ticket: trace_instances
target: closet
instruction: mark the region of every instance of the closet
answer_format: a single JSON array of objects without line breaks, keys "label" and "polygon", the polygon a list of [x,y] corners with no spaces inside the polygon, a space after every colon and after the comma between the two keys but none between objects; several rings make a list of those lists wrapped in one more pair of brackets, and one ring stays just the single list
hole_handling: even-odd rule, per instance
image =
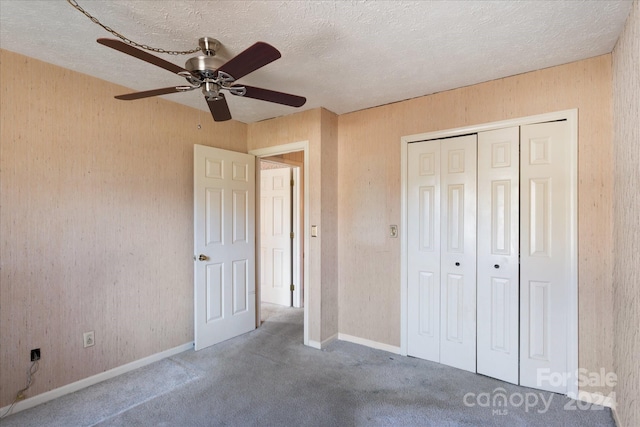
[{"label": "closet", "polygon": [[408,354],[475,372],[476,328],[475,313],[476,301],[476,162],[477,135],[469,135],[455,138],[428,141],[412,144],[408,147],[409,185],[408,212],[409,218],[408,241],[409,247],[415,249],[408,252],[410,270],[408,292],[409,313],[414,321],[408,322],[409,331]]},{"label": "closet", "polygon": [[550,376],[567,373],[568,311],[575,221],[572,215],[572,175],[569,126],[566,119],[483,131],[465,135],[408,143],[406,163],[407,263],[406,272],[407,354],[526,386],[563,393],[567,393],[567,382],[549,381]]}]

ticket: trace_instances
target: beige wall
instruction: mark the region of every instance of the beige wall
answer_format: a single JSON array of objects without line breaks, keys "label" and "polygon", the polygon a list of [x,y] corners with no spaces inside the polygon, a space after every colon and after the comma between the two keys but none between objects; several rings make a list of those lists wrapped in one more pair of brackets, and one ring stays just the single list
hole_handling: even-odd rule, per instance
[{"label": "beige wall", "polygon": [[614,365],[618,380],[616,390],[617,404],[617,414],[620,427],[640,426],[640,337],[640,223],[639,219],[640,205],[640,18],[640,2],[635,0],[623,32],[613,52],[614,179],[614,262],[613,267],[614,349]]},{"label": "beige wall", "polygon": [[[192,211],[193,143],[246,152],[246,125],[238,122],[214,123],[208,114],[157,98],[126,103],[112,97],[130,90],[6,51],[0,51],[0,235],[0,407],[10,403],[18,390],[25,386],[30,349],[40,347],[43,359],[28,397],[35,395],[193,340]],[[82,348],[82,332],[95,330],[96,346],[86,349]]]},{"label": "beige wall", "polygon": [[338,232],[338,151],[337,147],[338,127],[338,117],[324,108],[321,112],[321,129],[322,151],[321,155],[322,173],[322,188],[321,199],[322,221],[321,227],[322,245],[321,253],[322,261],[322,278],[321,282],[322,294],[322,327],[321,340],[323,341],[333,338],[338,332],[338,271],[337,267],[339,263]]},{"label": "beige wall", "polygon": [[318,343],[337,333],[337,319],[338,307],[329,303],[337,299],[338,285],[335,275],[335,265],[329,263],[335,255],[331,251],[332,247],[337,249],[337,220],[334,202],[336,198],[337,185],[336,166],[337,117],[332,113],[323,109],[315,109],[270,120],[249,124],[247,134],[247,147],[248,151],[303,141],[309,141],[309,163],[308,167],[309,185],[309,226],[317,225],[319,230],[318,237],[310,238],[308,255],[309,261],[309,282],[305,284],[309,292],[309,300],[304,303],[308,305],[309,317],[309,339]]},{"label": "beige wall", "polygon": [[338,203],[340,261],[339,266],[339,331],[343,333],[395,346],[400,346],[400,239],[389,238],[389,224],[400,224],[400,137],[407,135],[454,128],[575,108],[579,111],[579,365],[596,372],[602,367],[609,370],[613,368],[612,309],[612,194],[611,55],[599,57],[393,104],[339,116],[338,159],[339,194]]}]

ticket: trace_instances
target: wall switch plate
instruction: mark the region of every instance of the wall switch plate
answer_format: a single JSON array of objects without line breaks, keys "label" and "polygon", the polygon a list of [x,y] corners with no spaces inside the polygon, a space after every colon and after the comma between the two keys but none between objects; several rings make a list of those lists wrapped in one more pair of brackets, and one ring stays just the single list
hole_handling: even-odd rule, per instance
[{"label": "wall switch plate", "polygon": [[317,225],[312,225],[311,228],[311,237],[317,237],[318,233],[318,229]]},{"label": "wall switch plate", "polygon": [[390,237],[395,238],[399,237],[398,236],[398,226],[396,225],[390,225]]},{"label": "wall switch plate", "polygon": [[94,331],[91,331],[83,333],[83,344],[84,348],[90,347],[95,345],[95,340]]}]

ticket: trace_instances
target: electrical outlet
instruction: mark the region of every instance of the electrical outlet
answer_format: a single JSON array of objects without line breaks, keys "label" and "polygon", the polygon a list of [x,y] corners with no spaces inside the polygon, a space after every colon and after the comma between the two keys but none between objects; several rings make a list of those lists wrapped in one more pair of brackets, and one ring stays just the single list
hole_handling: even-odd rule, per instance
[{"label": "electrical outlet", "polygon": [[95,340],[94,331],[91,331],[83,333],[83,344],[84,348],[90,347],[95,345]]},{"label": "electrical outlet", "polygon": [[30,352],[30,357],[32,362],[39,360],[40,360],[41,356],[41,352],[40,348],[35,348],[37,349],[32,349]]}]

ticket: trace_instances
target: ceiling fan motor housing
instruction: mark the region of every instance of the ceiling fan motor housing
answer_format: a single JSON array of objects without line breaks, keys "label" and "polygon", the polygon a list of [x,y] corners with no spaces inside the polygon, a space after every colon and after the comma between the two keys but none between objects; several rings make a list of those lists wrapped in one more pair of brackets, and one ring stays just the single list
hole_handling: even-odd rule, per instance
[{"label": "ceiling fan motor housing", "polygon": [[224,64],[224,60],[211,56],[197,56],[187,60],[185,64],[185,69],[189,71],[193,75],[197,77],[201,80],[210,79],[215,79],[217,76],[217,69]]},{"label": "ceiling fan motor housing", "polygon": [[224,64],[224,61],[215,57],[216,51],[220,48],[221,44],[218,40],[210,37],[203,37],[199,39],[199,45],[204,55],[191,58],[185,62],[185,69],[189,71],[192,75],[201,80],[204,81],[211,79],[216,79],[217,75],[217,69]]}]

